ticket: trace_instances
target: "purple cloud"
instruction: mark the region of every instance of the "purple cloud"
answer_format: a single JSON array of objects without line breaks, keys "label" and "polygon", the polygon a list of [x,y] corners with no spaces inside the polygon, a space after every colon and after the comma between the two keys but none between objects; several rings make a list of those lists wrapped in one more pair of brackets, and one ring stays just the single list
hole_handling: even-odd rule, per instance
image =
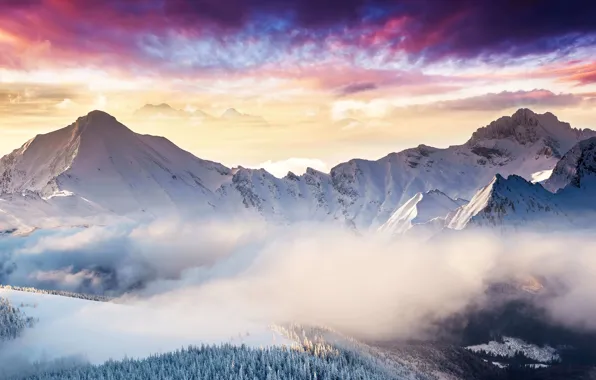
[{"label": "purple cloud", "polygon": [[370,82],[364,82],[360,83],[352,83],[340,88],[336,91],[339,96],[344,96],[373,90],[378,88],[377,84]]},{"label": "purple cloud", "polygon": [[66,62],[75,65],[80,62],[138,69],[186,71],[211,69],[244,70],[270,64],[304,65],[338,59],[360,66],[381,56],[387,64],[404,54],[417,64],[449,57],[460,59],[480,57],[488,60],[556,52],[564,56],[579,46],[596,46],[596,1],[527,0],[450,0],[126,0],[108,0],[93,2],[57,0],[10,1],[0,3],[0,33],[8,35],[13,57],[1,54],[0,66],[15,66],[24,65],[17,48],[48,40],[52,47],[52,63],[59,64]]}]

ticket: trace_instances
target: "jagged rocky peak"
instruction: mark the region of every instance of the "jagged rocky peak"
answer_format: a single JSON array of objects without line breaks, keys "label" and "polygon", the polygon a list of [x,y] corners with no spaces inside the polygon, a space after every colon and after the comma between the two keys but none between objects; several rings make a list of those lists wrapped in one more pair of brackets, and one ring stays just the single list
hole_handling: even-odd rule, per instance
[{"label": "jagged rocky peak", "polygon": [[596,176],[596,136],[579,142],[573,148],[569,150],[557,164],[553,170],[551,177],[544,183],[544,187],[550,191],[555,192],[568,186],[579,188],[585,187],[589,182],[593,181]]},{"label": "jagged rocky peak", "polygon": [[326,174],[322,172],[317,170],[310,167],[307,167],[305,173],[306,174],[312,176],[319,176],[324,175]]},{"label": "jagged rocky peak", "polygon": [[292,181],[299,181],[300,179],[301,178],[291,171],[288,171],[288,172],[284,178]]},{"label": "jagged rocky peak", "polygon": [[511,116],[505,116],[500,118],[481,128],[474,132],[468,144],[473,146],[484,140],[491,140],[512,138],[523,144],[536,142],[540,137],[536,131],[536,127],[540,124],[539,120],[539,116],[532,111],[524,108],[517,111]]},{"label": "jagged rocky peak", "polygon": [[[549,112],[542,114],[538,114],[523,107],[511,116],[502,117],[477,130],[466,144],[473,149],[482,148],[498,148],[499,152],[495,151],[487,152],[481,151],[475,154],[483,155],[508,152],[509,148],[505,144],[512,141],[526,148],[531,147],[531,152],[539,156],[560,158],[579,141],[591,137],[596,136],[596,132],[588,129],[580,130],[571,127],[569,123],[560,121],[556,116]],[[500,141],[504,143],[495,143]]]},{"label": "jagged rocky peak", "polygon": [[[538,119],[538,115],[531,110],[526,108],[519,108],[510,118],[519,125],[528,126],[536,126],[539,124]],[[548,114],[554,116],[554,115],[550,113]]]},{"label": "jagged rocky peak", "polygon": [[513,139],[522,144],[529,144],[537,142],[540,138],[551,138],[557,140],[570,134],[576,134],[581,131],[571,129],[569,124],[558,120],[556,116],[551,113],[537,114],[531,110],[526,108],[521,108],[512,115],[502,117],[481,128],[474,132],[468,144],[473,146],[484,140],[509,139]]}]

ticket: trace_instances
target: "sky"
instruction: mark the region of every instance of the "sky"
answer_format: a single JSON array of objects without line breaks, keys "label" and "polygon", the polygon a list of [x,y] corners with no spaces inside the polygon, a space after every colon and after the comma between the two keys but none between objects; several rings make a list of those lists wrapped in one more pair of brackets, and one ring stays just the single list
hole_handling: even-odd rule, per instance
[{"label": "sky", "polygon": [[[82,0],[1,0],[0,11],[0,154],[8,153],[33,136],[63,127],[96,108],[110,113],[136,132],[162,135],[193,154],[231,166],[264,167],[281,176],[286,170],[301,171],[308,166],[327,171],[337,163],[354,158],[377,159],[391,152],[422,144],[441,147],[465,142],[474,130],[523,106],[539,112],[549,111],[578,128],[596,128],[596,2],[585,0],[199,0],[108,0],[93,2]],[[147,104],[167,104],[176,111],[143,113],[137,111]],[[248,116],[223,120],[219,117],[231,107]]]}]

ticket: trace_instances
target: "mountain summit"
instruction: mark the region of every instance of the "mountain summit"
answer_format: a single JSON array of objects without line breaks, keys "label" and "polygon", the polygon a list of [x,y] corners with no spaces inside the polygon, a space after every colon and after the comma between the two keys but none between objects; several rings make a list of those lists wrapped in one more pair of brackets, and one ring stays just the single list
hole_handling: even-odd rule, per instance
[{"label": "mountain summit", "polygon": [[528,109],[521,108],[512,115],[499,118],[488,125],[477,130],[466,144],[472,147],[507,150],[506,142],[514,142],[523,146],[530,146],[538,144],[542,149],[536,154],[551,155],[560,159],[569,149],[579,141],[587,138],[596,136],[595,132],[591,130],[581,130],[573,128],[567,123],[559,121],[557,117],[551,113],[537,114]]}]

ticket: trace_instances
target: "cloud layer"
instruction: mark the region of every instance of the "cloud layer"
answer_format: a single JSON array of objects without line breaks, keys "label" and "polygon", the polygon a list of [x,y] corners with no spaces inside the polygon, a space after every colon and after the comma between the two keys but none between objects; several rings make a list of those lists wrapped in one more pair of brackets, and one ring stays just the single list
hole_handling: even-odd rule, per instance
[{"label": "cloud layer", "polygon": [[32,237],[24,243],[4,240],[3,251],[11,254],[3,259],[2,283],[99,292],[109,290],[114,294],[127,293],[123,301],[147,306],[164,305],[195,310],[191,305],[201,305],[200,312],[209,314],[210,308],[233,311],[235,317],[259,324],[293,322],[328,326],[362,338],[383,339],[426,337],[433,333],[437,323],[472,307],[486,307],[487,291],[491,285],[500,283],[517,284],[529,278],[539,278],[546,290],[533,300],[554,322],[578,329],[596,330],[596,311],[591,305],[596,291],[591,280],[596,272],[596,261],[591,257],[596,241],[589,236],[577,236],[520,234],[514,239],[505,240],[490,234],[463,234],[428,243],[399,239],[390,241],[375,235],[357,236],[348,231],[320,225],[295,226],[291,229],[268,227],[256,224],[160,222],[152,225],[123,228],[98,228]]}]

